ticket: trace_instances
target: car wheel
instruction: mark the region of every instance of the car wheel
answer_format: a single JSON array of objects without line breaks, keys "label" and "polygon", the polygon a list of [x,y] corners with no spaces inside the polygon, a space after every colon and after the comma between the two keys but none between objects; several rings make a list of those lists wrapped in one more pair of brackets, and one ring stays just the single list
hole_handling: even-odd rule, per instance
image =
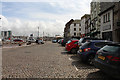
[{"label": "car wheel", "polygon": [[71,49],[70,53],[75,54],[77,52],[75,48]]},{"label": "car wheel", "polygon": [[88,59],[88,63],[91,65],[95,64],[94,63],[94,55],[90,55]]}]

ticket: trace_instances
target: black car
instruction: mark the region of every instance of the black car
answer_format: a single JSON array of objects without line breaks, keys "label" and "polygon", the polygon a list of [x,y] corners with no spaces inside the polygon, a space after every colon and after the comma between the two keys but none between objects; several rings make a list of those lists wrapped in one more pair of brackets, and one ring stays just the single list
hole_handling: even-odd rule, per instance
[{"label": "black car", "polygon": [[65,46],[67,42],[68,41],[72,38],[64,38],[61,43],[62,46]]},{"label": "black car", "polygon": [[52,43],[57,43],[57,41],[58,40],[54,39],[53,38]]},{"label": "black car", "polygon": [[95,67],[99,68],[102,72],[104,72],[109,75],[113,77],[119,78],[120,80],[120,44],[109,44],[105,46],[98,51],[95,57],[95,59],[94,63]]},{"label": "black car", "polygon": [[85,42],[79,49],[77,53],[77,54],[82,62],[87,62],[92,65],[93,65],[94,58],[96,54],[97,51],[101,48],[109,43],[111,43],[111,42],[104,40],[90,40],[92,41]]}]

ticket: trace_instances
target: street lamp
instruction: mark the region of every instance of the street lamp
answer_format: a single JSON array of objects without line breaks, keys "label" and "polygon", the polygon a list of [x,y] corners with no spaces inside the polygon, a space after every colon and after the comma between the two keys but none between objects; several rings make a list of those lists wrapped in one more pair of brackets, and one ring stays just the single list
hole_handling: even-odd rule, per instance
[{"label": "street lamp", "polygon": [[39,37],[39,26],[38,28],[38,39]]}]

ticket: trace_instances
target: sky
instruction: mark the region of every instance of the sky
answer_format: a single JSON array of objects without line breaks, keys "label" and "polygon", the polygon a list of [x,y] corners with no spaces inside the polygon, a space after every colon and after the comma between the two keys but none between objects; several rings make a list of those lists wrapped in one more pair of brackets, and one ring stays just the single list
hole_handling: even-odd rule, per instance
[{"label": "sky", "polygon": [[65,24],[71,19],[79,19],[85,14],[90,14],[90,4],[91,0],[56,0],[33,0],[35,1],[31,0],[29,1],[25,0],[21,2],[19,1],[21,0],[14,1],[16,0],[8,0],[10,1],[5,0],[0,3],[0,6],[1,10],[0,15],[2,23],[2,30],[11,30],[13,34],[14,35],[18,35],[29,36],[30,34],[34,34],[34,36],[37,36],[38,34],[38,26],[39,28],[40,36],[43,36],[43,31],[45,36],[50,35],[48,36],[63,35]]}]

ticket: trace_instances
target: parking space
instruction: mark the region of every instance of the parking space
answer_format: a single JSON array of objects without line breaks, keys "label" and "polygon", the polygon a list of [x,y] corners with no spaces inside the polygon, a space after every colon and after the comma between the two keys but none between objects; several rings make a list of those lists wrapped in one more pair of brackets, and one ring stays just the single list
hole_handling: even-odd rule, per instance
[{"label": "parking space", "polygon": [[63,79],[67,78],[82,79],[87,79],[85,80],[92,79],[110,79],[108,80],[112,79],[110,78],[105,74],[103,73],[93,66],[91,66],[87,64],[82,63],[79,59],[76,54],[69,54],[66,50],[65,52],[65,48],[58,44],[49,42],[44,43],[46,44],[40,45],[36,45],[27,47],[23,47],[14,49],[3,49],[3,63],[2,68],[3,66],[2,77],[5,78],[65,78]]}]

